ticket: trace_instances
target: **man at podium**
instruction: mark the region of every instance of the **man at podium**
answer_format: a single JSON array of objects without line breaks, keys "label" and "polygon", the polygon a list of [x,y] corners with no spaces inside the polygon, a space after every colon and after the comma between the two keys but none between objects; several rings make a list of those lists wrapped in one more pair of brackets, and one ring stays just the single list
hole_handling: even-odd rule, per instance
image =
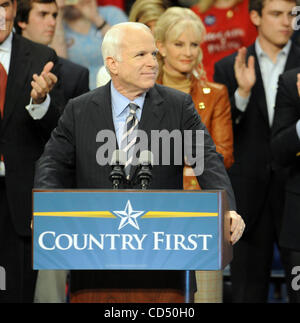
[{"label": "man at podium", "polygon": [[[112,189],[112,184],[109,178],[111,166],[102,162],[107,158],[106,154],[101,155],[105,148],[111,151],[119,147],[126,153],[126,160],[124,164],[125,181],[120,188],[137,188],[134,179],[137,168],[134,162],[134,150],[138,145],[138,134],[141,130],[148,139],[148,148],[154,131],[164,130],[169,133],[175,130],[180,132],[183,137],[189,130],[191,153],[186,159],[196,156],[192,163],[202,170],[196,176],[202,189],[217,189],[226,190],[231,212],[231,240],[234,244],[241,236],[245,226],[243,220],[235,211],[234,195],[220,155],[216,152],[214,143],[194,107],[191,97],[185,93],[155,84],[158,68],[156,56],[157,51],[151,31],[145,25],[138,23],[123,23],[114,26],[108,31],[103,41],[102,50],[106,66],[111,76],[111,81],[106,85],[72,100],[70,100],[36,167],[35,189],[71,188],[69,183],[76,183],[75,188],[94,189]],[[184,302],[184,271],[129,271],[110,270],[88,271],[72,271],[71,276],[71,302]],[[163,155],[168,149],[171,157],[178,148],[172,140],[167,147],[163,147],[163,141],[160,140],[158,150],[160,154],[159,162],[153,165],[151,189],[183,189],[183,177],[184,157],[181,152],[181,164],[172,157],[165,165]],[[197,131],[202,131],[203,143],[196,138]],[[194,277],[192,277],[192,288],[196,288]],[[203,160],[204,167],[198,167]]]}]

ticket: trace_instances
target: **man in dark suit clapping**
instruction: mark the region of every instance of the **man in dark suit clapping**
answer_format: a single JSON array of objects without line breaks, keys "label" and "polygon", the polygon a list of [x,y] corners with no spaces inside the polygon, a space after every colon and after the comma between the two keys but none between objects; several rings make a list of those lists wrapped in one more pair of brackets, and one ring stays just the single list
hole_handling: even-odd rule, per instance
[{"label": "man in dark suit clapping", "polygon": [[[14,25],[17,32],[29,40],[48,46],[52,41],[55,36],[57,17],[59,11],[55,0],[18,0],[17,13]],[[88,69],[80,65],[74,63],[62,57],[58,57],[58,62],[60,69],[60,79],[64,97],[65,105],[69,99],[76,97],[89,91],[89,73]],[[38,275],[35,297],[35,302],[64,302],[66,298],[65,293],[67,271],[40,271]]]},{"label": "man in dark suit clapping", "polygon": [[12,32],[17,8],[17,0],[0,0],[1,13],[4,13],[5,27],[0,29],[0,133],[0,266],[4,268],[6,273],[6,290],[0,292],[0,302],[32,302],[36,275],[32,269],[31,260],[31,232],[30,225],[32,209],[32,192],[35,161],[39,158],[52,131],[56,125],[62,109],[62,95],[56,84],[58,79],[59,71],[57,64],[57,56],[53,50],[42,45],[34,43]]}]

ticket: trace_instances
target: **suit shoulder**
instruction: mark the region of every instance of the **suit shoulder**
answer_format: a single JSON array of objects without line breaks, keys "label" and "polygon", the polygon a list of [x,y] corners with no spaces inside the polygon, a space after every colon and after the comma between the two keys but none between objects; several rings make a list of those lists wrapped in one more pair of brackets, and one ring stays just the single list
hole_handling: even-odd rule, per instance
[{"label": "suit shoulder", "polygon": [[235,58],[237,54],[237,52],[236,52],[232,54],[223,58],[215,63],[215,66],[232,66],[234,64]]},{"label": "suit shoulder", "polygon": [[166,112],[174,116],[178,116],[182,115],[182,112],[187,109],[194,105],[191,95],[175,89],[163,85],[157,84],[151,92],[151,98],[154,102],[158,104],[162,104]]},{"label": "suit shoulder", "polygon": [[73,62],[69,60],[59,56],[58,58],[58,62],[62,65],[61,66],[73,72],[84,73],[89,73],[89,70],[85,67],[76,63]]},{"label": "suit shoulder", "polygon": [[26,38],[21,36],[22,35],[15,34],[14,37],[24,48],[28,48],[29,49],[31,53],[37,53],[41,55],[43,55],[44,54],[57,56],[55,51],[51,48],[45,45],[38,43],[32,41]]},{"label": "suit shoulder", "polygon": [[167,98],[173,98],[181,100],[184,100],[187,96],[191,96],[190,95],[178,90],[160,84],[156,84],[155,87],[155,88],[162,97],[166,99]]},{"label": "suit shoulder", "polygon": [[69,100],[69,102],[73,107],[77,111],[85,110],[89,107],[91,102],[92,102],[97,105],[96,106],[100,107],[103,102],[103,98],[106,98],[108,94],[107,90],[106,90],[105,86],[103,87],[99,87],[93,90],[89,91]]}]

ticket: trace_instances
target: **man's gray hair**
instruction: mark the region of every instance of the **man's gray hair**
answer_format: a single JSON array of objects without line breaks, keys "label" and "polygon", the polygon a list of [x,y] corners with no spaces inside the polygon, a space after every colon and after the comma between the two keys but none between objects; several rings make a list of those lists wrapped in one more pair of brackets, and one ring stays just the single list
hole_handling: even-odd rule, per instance
[{"label": "man's gray hair", "polygon": [[113,26],[106,33],[102,42],[102,54],[105,66],[106,66],[106,58],[109,57],[114,57],[117,61],[121,61],[122,59],[121,53],[122,51],[121,46],[122,40],[126,34],[127,32],[128,27],[131,28],[142,29],[151,33],[151,30],[145,25],[141,23],[135,22],[123,22],[125,23],[120,23]]}]

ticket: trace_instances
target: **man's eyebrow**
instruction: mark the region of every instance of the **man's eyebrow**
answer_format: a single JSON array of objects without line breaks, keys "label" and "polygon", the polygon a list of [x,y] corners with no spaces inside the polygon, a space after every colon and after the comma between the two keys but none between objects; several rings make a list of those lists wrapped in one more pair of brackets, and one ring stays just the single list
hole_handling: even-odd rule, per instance
[{"label": "man's eyebrow", "polygon": [[3,3],[0,5],[0,6],[5,7],[5,6],[9,6],[10,2],[11,1],[7,1]]}]

